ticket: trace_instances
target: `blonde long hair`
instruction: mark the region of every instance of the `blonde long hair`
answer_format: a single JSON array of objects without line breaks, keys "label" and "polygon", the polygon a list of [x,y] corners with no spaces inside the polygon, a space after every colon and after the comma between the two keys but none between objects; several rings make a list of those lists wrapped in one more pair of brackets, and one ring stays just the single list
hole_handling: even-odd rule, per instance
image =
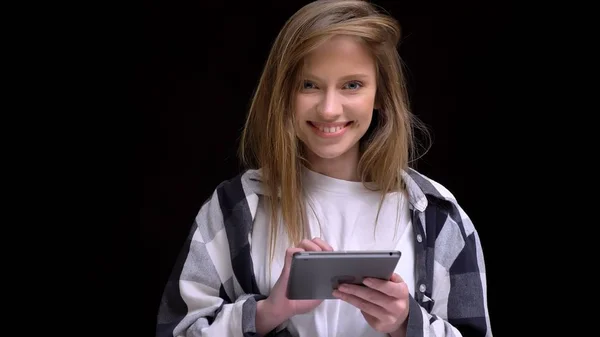
[{"label": "blonde long hair", "polygon": [[365,1],[355,0],[323,0],[310,3],[299,10],[287,21],[274,42],[253,97],[241,138],[240,157],[247,168],[261,168],[264,187],[267,193],[266,200],[271,215],[270,246],[272,253],[277,239],[279,212],[286,227],[290,244],[295,245],[305,237],[307,225],[304,194],[301,176],[303,161],[302,146],[296,134],[293,102],[301,82],[302,61],[306,55],[335,35],[347,35],[357,37],[363,41],[372,54],[376,62],[377,89],[376,98],[379,108],[375,113],[373,124],[361,141],[361,156],[358,166],[358,171],[363,183],[368,183],[382,193],[382,200],[388,192],[404,190],[401,172],[408,168],[411,158],[415,158],[414,126],[419,125],[409,110],[401,63],[397,48],[401,34],[400,26],[396,20]]}]

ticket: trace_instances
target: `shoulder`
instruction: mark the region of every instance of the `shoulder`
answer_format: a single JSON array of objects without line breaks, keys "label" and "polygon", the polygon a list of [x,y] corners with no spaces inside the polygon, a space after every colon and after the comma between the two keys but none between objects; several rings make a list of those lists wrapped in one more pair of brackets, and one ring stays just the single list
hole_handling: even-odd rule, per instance
[{"label": "shoulder", "polygon": [[242,199],[250,195],[261,193],[262,187],[261,170],[257,170],[249,169],[250,170],[245,170],[230,178],[222,181],[218,184],[214,191],[216,195],[230,199]]},{"label": "shoulder", "polygon": [[443,185],[437,181],[413,168],[409,168],[407,171],[408,176],[413,180],[415,184],[427,197],[431,199],[435,199],[447,201],[455,203],[457,202],[455,197],[451,191]]},{"label": "shoulder", "polygon": [[252,200],[257,199],[259,194],[262,194],[261,170],[246,170],[226,180],[221,181],[214,190],[210,201],[217,202],[221,207],[221,211],[225,213],[231,211],[239,206],[241,204],[246,204]]},{"label": "shoulder", "polygon": [[207,198],[200,208],[199,212],[196,217],[195,222],[205,241],[210,240],[220,231],[232,225],[235,230],[226,232],[225,237],[232,235],[238,235],[248,228],[251,222],[257,203],[258,176],[256,171],[251,170],[247,170],[236,175],[219,183],[212,192],[211,196]]},{"label": "shoulder", "polygon": [[412,168],[407,170],[407,187],[412,194],[421,193],[424,205],[423,210],[432,212],[442,215],[445,220],[438,224],[445,225],[452,223],[460,228],[464,235],[470,235],[475,229],[469,217],[455,196],[446,186],[432,178]]}]

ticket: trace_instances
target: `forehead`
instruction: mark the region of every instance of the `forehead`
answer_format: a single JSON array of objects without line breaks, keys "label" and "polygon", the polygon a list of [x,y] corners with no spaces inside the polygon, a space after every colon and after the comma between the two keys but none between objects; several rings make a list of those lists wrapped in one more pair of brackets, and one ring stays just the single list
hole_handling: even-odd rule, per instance
[{"label": "forehead", "polygon": [[335,36],[322,44],[306,56],[303,63],[303,73],[317,75],[323,78],[338,78],[353,73],[362,73],[373,76],[375,75],[375,61],[368,47],[359,38],[348,36]]}]

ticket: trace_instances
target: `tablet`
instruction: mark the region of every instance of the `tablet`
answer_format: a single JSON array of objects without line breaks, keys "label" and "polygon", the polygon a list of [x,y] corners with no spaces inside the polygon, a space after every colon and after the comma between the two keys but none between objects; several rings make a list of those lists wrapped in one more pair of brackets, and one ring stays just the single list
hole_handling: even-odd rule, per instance
[{"label": "tablet", "polygon": [[362,284],[363,279],[368,277],[389,280],[394,272],[401,255],[401,251],[323,251],[317,252],[311,251],[309,252],[298,252],[293,255],[287,290],[287,297],[294,300],[309,299],[335,299],[331,292],[343,283]]}]

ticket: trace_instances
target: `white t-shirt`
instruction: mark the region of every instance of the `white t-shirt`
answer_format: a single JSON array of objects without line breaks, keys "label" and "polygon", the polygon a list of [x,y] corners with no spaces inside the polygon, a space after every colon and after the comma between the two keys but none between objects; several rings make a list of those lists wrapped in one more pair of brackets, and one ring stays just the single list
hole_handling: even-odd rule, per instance
[{"label": "white t-shirt", "polygon": [[[414,295],[414,254],[413,231],[406,198],[400,193],[388,194],[381,209],[377,226],[374,225],[380,200],[379,193],[368,190],[359,182],[353,182],[336,179],[305,169],[303,182],[307,191],[307,210],[310,229],[310,238],[319,237],[331,245],[334,250],[365,250],[394,249],[402,252],[401,258],[395,271],[407,283],[410,293]],[[340,300],[324,300],[316,309],[309,313],[292,317],[286,324],[293,336],[312,336],[376,337],[387,336],[372,329],[357,308]],[[284,264],[285,251],[289,246],[284,226],[280,225],[274,259],[270,264],[269,247],[269,214],[260,200],[256,216],[251,239],[251,252],[257,284],[262,294],[268,294],[278,279]]]}]

